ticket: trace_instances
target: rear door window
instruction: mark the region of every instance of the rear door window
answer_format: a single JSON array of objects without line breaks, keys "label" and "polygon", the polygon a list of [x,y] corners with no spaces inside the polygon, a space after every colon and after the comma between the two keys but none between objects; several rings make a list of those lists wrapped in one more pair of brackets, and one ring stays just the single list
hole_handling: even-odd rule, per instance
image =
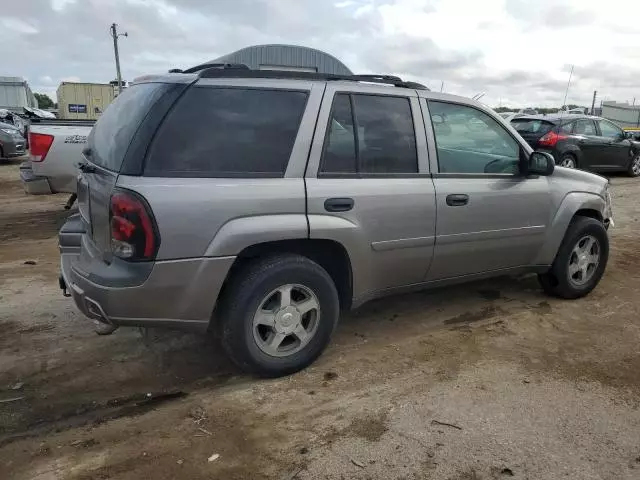
[{"label": "rear door window", "polygon": [[594,122],[591,120],[576,120],[575,125],[573,132],[578,135],[583,135],[596,136],[598,135],[596,129]]},{"label": "rear door window", "polygon": [[105,110],[103,114],[99,117],[88,138],[88,145],[91,150],[90,161],[108,170],[119,172],[128,148],[139,126],[153,105],[168,89],[169,85],[157,83],[142,83],[126,88]]},{"label": "rear door window", "polygon": [[240,177],[245,176],[280,177],[284,175],[306,105],[308,92],[296,91],[218,87],[192,87],[178,103],[155,135],[147,160],[145,175],[150,176],[211,177]]},{"label": "rear door window", "polygon": [[418,165],[415,132],[409,98],[383,95],[345,94],[337,94],[334,99],[321,166],[321,173],[330,174],[370,174],[374,175],[397,174],[410,174],[418,172]]}]

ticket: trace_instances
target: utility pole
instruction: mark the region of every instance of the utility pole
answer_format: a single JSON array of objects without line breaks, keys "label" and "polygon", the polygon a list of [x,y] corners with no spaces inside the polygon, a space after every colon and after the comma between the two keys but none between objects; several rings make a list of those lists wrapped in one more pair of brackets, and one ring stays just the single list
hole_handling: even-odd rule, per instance
[{"label": "utility pole", "polygon": [[445,81],[441,81],[441,87],[440,92],[443,92],[444,82]]},{"label": "utility pole", "polygon": [[595,115],[595,105],[597,93],[598,92],[594,90],[593,95],[592,105],[591,110],[591,115]]},{"label": "utility pole", "polygon": [[116,66],[117,80],[118,84],[118,88],[117,92],[120,93],[122,88],[122,80],[120,66],[118,46],[118,37],[123,36],[127,37],[128,33],[127,32],[119,34],[117,31],[117,24],[113,23],[110,28],[112,39],[113,37],[114,50]]}]

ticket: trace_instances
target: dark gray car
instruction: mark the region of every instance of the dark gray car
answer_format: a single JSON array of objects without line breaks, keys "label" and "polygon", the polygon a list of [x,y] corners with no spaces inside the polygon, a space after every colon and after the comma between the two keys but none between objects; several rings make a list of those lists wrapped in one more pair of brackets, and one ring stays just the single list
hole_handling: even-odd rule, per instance
[{"label": "dark gray car", "polygon": [[18,129],[13,125],[4,123],[0,123],[0,158],[9,158],[23,156],[26,152],[26,141]]},{"label": "dark gray car", "polygon": [[284,375],[314,362],[328,344],[341,312],[386,295],[507,274],[537,272],[545,292],[565,298],[578,298],[591,292],[605,271],[609,248],[607,229],[612,219],[607,180],[594,174],[555,166],[551,155],[536,152],[493,111],[473,100],[430,91],[394,77],[348,76],[205,68],[198,71],[149,78],[127,89],[106,109],[89,136],[78,186],[79,215],[71,218],[60,232],[62,287],[68,289],[80,311],[101,324],[100,333],[107,333],[119,326],[162,326],[216,331],[229,355],[242,368],[265,375]]}]

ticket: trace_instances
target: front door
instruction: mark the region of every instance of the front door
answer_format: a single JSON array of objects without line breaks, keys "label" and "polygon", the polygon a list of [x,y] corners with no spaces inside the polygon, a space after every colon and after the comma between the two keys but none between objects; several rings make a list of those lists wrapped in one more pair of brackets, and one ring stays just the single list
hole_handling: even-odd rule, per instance
[{"label": "front door", "polygon": [[508,131],[489,114],[474,106],[440,101],[430,100],[422,105],[432,120],[434,140],[430,142],[434,147],[437,164],[431,164],[435,186],[437,210],[436,241],[433,261],[426,280],[438,280],[488,272],[506,270],[531,264],[542,246],[552,212],[552,204],[547,177],[527,178],[519,174],[520,156],[525,154],[523,147]]},{"label": "front door", "polygon": [[605,154],[606,163],[601,168],[614,170],[627,169],[632,156],[631,143],[624,133],[622,129],[608,120],[601,119],[597,121],[601,136],[606,141]]},{"label": "front door", "polygon": [[422,116],[416,94],[385,87],[368,87],[366,92],[350,92],[343,87],[329,85],[325,91],[306,175],[310,238],[334,240],[344,246],[349,253],[353,275],[353,289],[356,302],[367,299],[378,292],[422,282],[432,259],[435,228],[435,195],[433,183],[428,170],[428,156]]}]

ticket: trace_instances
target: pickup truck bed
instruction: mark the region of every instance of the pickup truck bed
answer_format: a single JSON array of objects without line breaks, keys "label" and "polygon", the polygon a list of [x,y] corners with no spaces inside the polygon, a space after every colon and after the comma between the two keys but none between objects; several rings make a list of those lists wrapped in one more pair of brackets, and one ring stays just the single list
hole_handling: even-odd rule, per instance
[{"label": "pickup truck bed", "polygon": [[23,163],[20,168],[20,174],[24,189],[27,193],[34,194],[69,193],[76,193],[77,165],[82,162],[82,150],[95,121],[81,120],[69,120],[33,119],[29,128],[28,138],[30,150],[29,160]]}]

